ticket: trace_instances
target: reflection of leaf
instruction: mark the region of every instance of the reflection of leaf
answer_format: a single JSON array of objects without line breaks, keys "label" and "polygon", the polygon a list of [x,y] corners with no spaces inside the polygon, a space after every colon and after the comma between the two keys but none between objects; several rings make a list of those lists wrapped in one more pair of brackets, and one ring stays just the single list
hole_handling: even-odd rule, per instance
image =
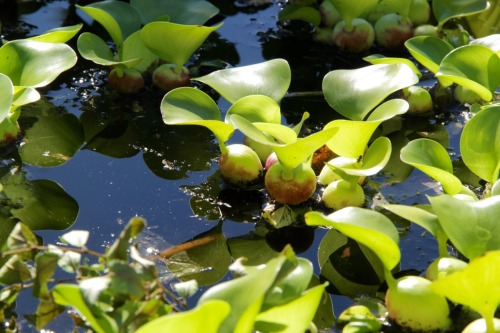
[{"label": "reflection of leaf", "polygon": [[16,208],[12,208],[11,212],[13,216],[19,219],[34,230],[51,229],[55,229],[59,230],[67,228],[73,224],[77,216],[79,208],[77,202],[70,196],[55,182],[48,180],[36,180],[30,181],[24,178],[24,174],[20,173],[2,178],[3,189],[5,194]]},{"label": "reflection of leaf", "polygon": [[53,105],[48,103],[44,104],[39,102],[23,108],[23,111],[19,120],[21,127],[25,129],[22,143],[19,149],[19,153],[24,163],[45,167],[59,166],[65,163],[77,153],[83,143],[83,134],[82,127],[77,117],[72,114],[61,114],[57,113]]}]

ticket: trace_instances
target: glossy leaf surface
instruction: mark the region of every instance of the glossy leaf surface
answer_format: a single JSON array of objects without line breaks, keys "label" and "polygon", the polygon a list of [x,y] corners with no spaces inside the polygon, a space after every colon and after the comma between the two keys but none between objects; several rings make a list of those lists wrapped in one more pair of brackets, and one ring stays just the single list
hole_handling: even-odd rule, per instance
[{"label": "glossy leaf surface", "polygon": [[323,81],[322,90],[329,105],[339,113],[352,120],[364,120],[370,111],[371,111],[389,95],[394,92],[403,88],[413,85],[418,82],[418,78],[411,68],[404,64],[400,63],[398,64],[383,64],[371,65],[357,69],[349,70],[334,70],[325,75]]},{"label": "glossy leaf surface", "polygon": [[421,64],[432,72],[437,73],[442,60],[447,54],[453,50],[453,46],[447,42],[439,38],[430,36],[418,36],[410,39],[405,42],[405,46],[413,57]]},{"label": "glossy leaf surface", "polygon": [[432,2],[432,10],[440,26],[441,26],[448,20],[455,17],[459,17],[467,15],[471,15],[485,10],[488,6],[488,2],[485,0],[463,0],[459,1],[449,0],[436,0]]},{"label": "glossy leaf surface", "polygon": [[250,95],[241,98],[230,107],[226,113],[226,122],[229,122],[228,118],[235,113],[251,122],[261,122],[277,124],[281,124],[281,116],[280,107],[276,101],[265,95]]},{"label": "glossy leaf surface", "polygon": [[30,40],[14,40],[3,45],[0,49],[0,72],[10,77],[14,86],[41,87],[47,85],[53,81],[59,74],[75,65],[78,57],[69,45],[58,43],[47,43]]},{"label": "glossy leaf surface", "polygon": [[9,114],[12,105],[14,93],[14,87],[9,77],[5,75],[0,73],[0,91],[2,91],[2,94],[0,94],[0,122],[4,120]]},{"label": "glossy leaf surface", "polygon": [[425,173],[442,184],[444,191],[448,194],[453,195],[459,193],[462,189],[462,183],[457,177],[453,175],[453,169],[450,157],[444,147],[435,141],[428,139],[420,138],[422,139],[411,140],[401,151],[401,160],[405,163],[411,165]]},{"label": "glossy leaf surface", "polygon": [[439,70],[436,75],[442,84],[447,85],[455,83],[471,90],[478,94],[484,100],[489,102],[492,98],[492,93],[497,89],[500,84],[500,58],[493,50],[481,45],[467,45],[458,48],[449,53],[442,61]]},{"label": "glossy leaf surface", "polygon": [[227,302],[220,300],[211,300],[197,306],[191,310],[181,312],[160,317],[140,327],[135,333],[174,332],[198,332],[217,333],[222,322],[228,315],[231,309]]},{"label": "glossy leaf surface", "polygon": [[38,36],[30,37],[29,39],[43,42],[58,43],[66,43],[75,36],[80,31],[83,26],[84,25],[80,23],[75,25],[62,27],[51,29]]},{"label": "glossy leaf surface", "polygon": [[324,215],[318,212],[308,212],[305,216],[305,220],[308,225],[315,226],[325,226],[334,228],[349,237],[364,245],[371,250],[377,255],[387,271],[391,271],[400,261],[401,254],[398,246],[399,242],[399,236],[397,230],[392,222],[386,217],[380,213],[371,210],[355,207],[349,207],[336,211],[328,215]]},{"label": "glossy leaf surface", "polygon": [[376,6],[379,0],[370,0],[353,2],[348,0],[331,0],[331,1],[340,14],[343,20],[346,21],[346,26],[349,26],[351,21],[355,18],[360,17],[364,13],[368,12]]},{"label": "glossy leaf surface", "polygon": [[488,251],[500,249],[500,226],[498,223],[498,213],[500,210],[500,196],[493,196],[477,201],[468,201],[462,200],[446,195],[434,197],[429,197],[429,199],[442,227],[452,243],[463,255],[470,259],[480,256]]},{"label": "glossy leaf surface", "polygon": [[[182,67],[202,44],[209,35],[220,27],[222,23],[216,26],[210,27],[195,25],[186,25],[167,22],[152,22],[141,28],[141,37],[144,44],[154,53],[162,59],[173,64],[178,68]],[[158,41],[162,41],[160,44]]]},{"label": "glossy leaf surface", "polygon": [[467,167],[475,174],[492,184],[499,178],[500,164],[500,106],[490,106],[479,112],[471,119],[467,122],[460,138],[460,150],[462,154],[462,158]]},{"label": "glossy leaf surface", "polygon": [[167,93],[162,100],[160,107],[164,123],[172,125],[200,125],[206,127],[211,130],[214,134],[221,142],[225,142],[230,138],[234,131],[233,125],[222,122],[219,107],[210,96],[200,90],[189,87],[185,87],[175,89]]},{"label": "glossy leaf surface", "polygon": [[231,103],[234,103],[241,98],[250,95],[266,95],[279,102],[287,92],[291,81],[291,72],[290,67],[287,61],[283,59],[275,59],[252,65],[238,67],[219,70],[201,77],[193,78],[210,86]]}]

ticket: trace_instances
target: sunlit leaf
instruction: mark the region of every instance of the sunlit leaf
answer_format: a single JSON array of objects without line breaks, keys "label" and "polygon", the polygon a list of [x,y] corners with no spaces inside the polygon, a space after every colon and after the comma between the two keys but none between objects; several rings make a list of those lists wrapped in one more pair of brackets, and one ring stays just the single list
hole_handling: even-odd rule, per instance
[{"label": "sunlit leaf", "polygon": [[141,25],[141,18],[136,9],[127,3],[120,1],[107,0],[94,3],[84,6],[76,5],[76,8],[80,9],[102,25],[110,35],[117,47],[120,47],[124,40],[130,35],[140,29]]},{"label": "sunlit leaf", "polygon": [[2,94],[0,94],[0,122],[4,120],[9,114],[12,105],[14,93],[14,87],[9,77],[5,75],[0,73],[0,91],[2,91]]},{"label": "sunlit leaf", "polygon": [[488,101],[492,100],[492,93],[497,89],[500,84],[500,57],[493,51],[487,47],[480,45],[465,45],[454,50],[444,57],[440,65],[439,71],[435,74],[437,78],[446,85],[456,83],[477,93],[483,100]]},{"label": "sunlit leaf", "polygon": [[369,116],[367,120],[348,120],[342,119],[334,120],[325,125],[325,129],[334,127],[338,127],[338,131],[336,135],[327,142],[327,146],[338,155],[345,157],[349,157],[358,159],[364,155],[369,141],[377,127],[383,122],[397,115],[405,113],[408,109],[408,103],[401,99],[391,99],[377,107]]},{"label": "sunlit leaf", "polygon": [[469,201],[457,199],[448,195],[443,195],[435,197],[428,197],[443,229],[456,249],[469,259],[472,259],[481,255],[488,251],[500,249],[500,225],[498,222],[498,213],[500,210],[500,196],[493,196],[477,201]]},{"label": "sunlit leaf", "polygon": [[479,112],[471,119],[466,123],[460,138],[460,149],[464,163],[473,173],[492,184],[499,178],[500,164],[500,106],[490,106]]},{"label": "sunlit leaf", "polygon": [[416,84],[418,81],[418,77],[409,66],[401,63],[396,64],[383,64],[371,65],[357,69],[345,70],[335,70],[330,72],[324,76],[322,88],[323,92],[328,103],[335,111],[352,120],[364,120],[368,113],[373,109],[387,97],[392,93],[403,88]]},{"label": "sunlit leaf", "polygon": [[69,306],[75,308],[88,322],[92,328],[94,330],[99,333],[117,332],[118,328],[115,322],[109,317],[97,306],[93,306],[92,309],[86,303],[81,293],[78,285],[66,284],[57,284],[53,290],[53,296],[56,303],[65,306]]},{"label": "sunlit leaf", "polygon": [[38,101],[41,97],[40,93],[34,88],[32,87],[25,87],[15,86],[14,89],[14,99],[12,103],[13,105],[17,106],[21,106],[32,103]]},{"label": "sunlit leaf", "polygon": [[480,38],[475,39],[470,42],[470,44],[475,45],[480,45],[485,46],[496,52],[496,54],[500,56],[500,34],[496,33],[498,34],[493,34]]},{"label": "sunlit leaf", "polygon": [[440,144],[433,140],[420,138],[422,139],[411,140],[401,151],[401,160],[405,163],[411,165],[425,173],[435,180],[441,183],[445,192],[448,194],[453,195],[459,193],[462,189],[462,183],[457,177],[453,175],[453,168],[449,154]]},{"label": "sunlit leaf", "polygon": [[30,40],[25,40],[21,39],[11,41],[3,45],[0,49],[0,72],[10,77],[14,86],[42,87],[52,82],[59,74],[75,65],[77,60],[77,56],[70,46],[60,43],[47,43]]},{"label": "sunlit leaf", "polygon": [[83,26],[81,23],[76,25],[60,27],[49,30],[40,35],[28,38],[29,39],[43,42],[58,43],[65,43],[71,39],[80,31]]},{"label": "sunlit leaf", "polygon": [[[144,45],[157,55],[162,59],[175,65],[179,68],[188,62],[193,53],[198,49],[209,35],[211,33],[221,27],[222,23],[216,26],[210,27],[195,25],[186,25],[167,22],[152,22],[141,28],[141,35]],[[162,41],[160,44],[158,41]]]},{"label": "sunlit leaf", "polygon": [[320,131],[303,138],[298,139],[297,141],[286,145],[275,146],[274,150],[280,162],[285,168],[292,169],[303,163],[318,149],[324,145],[337,133],[338,129],[337,127],[326,129]]},{"label": "sunlit leaf", "polygon": [[464,16],[469,15],[483,11],[488,7],[488,1],[484,0],[463,0],[459,1],[447,0],[436,0],[432,2],[432,10],[438,22],[439,26],[441,26],[447,21],[452,18],[456,17],[460,17]]},{"label": "sunlit leaf", "polygon": [[379,137],[372,143],[363,157],[361,166],[357,167],[340,167],[344,172],[350,175],[363,176],[367,176],[374,175],[383,169],[387,163],[391,155],[391,143],[389,139],[385,137]]},{"label": "sunlit leaf", "polygon": [[203,25],[212,17],[219,13],[219,9],[210,2],[203,0],[185,0],[181,1],[173,0],[131,0],[130,3],[133,7],[137,9],[141,16],[143,24],[146,24],[158,20],[163,17],[168,16],[170,22],[189,25]]},{"label": "sunlit leaf", "polygon": [[438,219],[436,215],[429,211],[417,206],[412,206],[393,204],[387,204],[382,206],[384,208],[397,215],[417,224],[429,232],[434,236],[444,233]]},{"label": "sunlit leaf", "polygon": [[425,67],[434,73],[438,72],[441,61],[447,54],[453,50],[453,46],[447,42],[439,38],[430,36],[419,36],[408,39],[405,43],[406,48],[415,59]]},{"label": "sunlit leaf", "polygon": [[231,103],[234,103],[241,98],[250,95],[266,95],[279,102],[287,92],[291,81],[291,72],[290,67],[287,61],[283,59],[274,59],[262,63],[251,65],[225,69],[216,71],[204,76],[192,79],[205,83],[210,86],[223,96],[227,100]]},{"label": "sunlit leaf", "polygon": [[64,234],[60,237],[61,241],[62,242],[69,245],[77,247],[84,247],[87,242],[89,235],[89,231],[87,230],[73,230],[69,232]]},{"label": "sunlit leaf", "polygon": [[194,279],[183,282],[176,283],[172,285],[173,290],[181,297],[184,298],[188,298],[194,295],[198,290],[198,284],[196,280],[195,281]]},{"label": "sunlit leaf", "polygon": [[386,217],[380,213],[371,210],[355,207],[346,207],[328,215],[324,215],[318,212],[309,212],[305,214],[305,220],[308,225],[315,226],[326,226],[334,228],[349,237],[364,245],[371,250],[377,255],[387,271],[390,271],[399,263],[401,255],[399,248],[399,236],[396,228],[392,222]]},{"label": "sunlit leaf", "polygon": [[273,307],[267,310],[262,312],[257,316],[255,324],[256,329],[264,332],[269,331],[273,331],[271,328],[277,325],[284,327],[284,329],[278,331],[287,333],[298,332],[305,332],[309,327],[313,319],[322,296],[326,285],[320,285],[307,290],[299,297],[285,304]]},{"label": "sunlit leaf", "polygon": [[412,61],[406,58],[387,57],[383,55],[379,54],[374,54],[367,56],[362,59],[372,64],[392,64],[403,63],[409,66],[419,78],[423,75],[422,74],[421,72]]},{"label": "sunlit leaf", "polygon": [[246,119],[251,122],[264,122],[276,124],[281,124],[281,117],[280,106],[271,98],[265,95],[250,95],[241,98],[232,105],[228,110],[226,114],[226,122],[229,122],[229,117],[234,114],[236,114]]},{"label": "sunlit leaf", "polygon": [[189,87],[183,87],[172,90],[163,97],[160,107],[164,123],[171,125],[198,125],[206,127],[212,131],[219,141],[224,142],[228,140],[234,132],[234,128],[232,125],[225,123],[221,120],[221,115],[218,106],[212,98],[201,90]]},{"label": "sunlit leaf", "polygon": [[56,270],[59,258],[58,254],[47,252],[40,252],[35,257],[35,276],[33,288],[33,296],[39,298],[45,298],[49,297],[49,291],[47,283],[52,277]]},{"label": "sunlit leaf", "polygon": [[480,313],[485,320],[492,323],[495,311],[500,304],[500,285],[498,282],[500,279],[500,251],[491,251],[470,261],[468,265],[462,270],[437,280],[432,283],[431,287],[435,292],[444,296],[452,301],[466,306]]},{"label": "sunlit leaf", "polygon": [[[255,319],[260,311],[261,304],[264,300],[265,294],[274,282],[283,265],[285,264],[289,255],[294,255],[289,253],[283,254],[269,261],[266,265],[260,266],[258,270],[253,270],[247,274],[236,279],[220,283],[207,290],[201,297],[197,303],[200,305],[212,300],[219,300],[226,301],[231,306],[231,311],[229,315],[223,322],[220,328],[219,332],[223,333],[228,332],[250,332],[253,327]],[[291,252],[290,247],[286,251]]]},{"label": "sunlit leaf", "polygon": [[194,308],[194,309],[160,317],[142,326],[134,332],[139,333],[172,332],[198,332],[215,333],[220,332],[220,326],[223,321],[227,317],[231,310],[230,304],[222,300],[209,300],[199,305]]}]

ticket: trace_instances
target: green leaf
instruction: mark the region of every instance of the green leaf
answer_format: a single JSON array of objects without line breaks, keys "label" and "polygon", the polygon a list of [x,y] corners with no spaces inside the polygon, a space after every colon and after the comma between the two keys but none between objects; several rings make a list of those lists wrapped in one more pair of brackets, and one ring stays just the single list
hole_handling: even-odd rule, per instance
[{"label": "green leaf", "polygon": [[[124,42],[122,46],[121,51],[119,54],[119,59],[123,62],[121,63],[128,67],[132,67],[142,73],[146,71],[152,64],[158,60],[158,56],[149,50],[143,42],[142,40],[140,31],[137,31],[129,36]],[[136,64],[137,59],[140,59],[140,62]]]},{"label": "green leaf", "polygon": [[120,1],[108,0],[94,3],[84,6],[76,5],[76,8],[80,9],[102,25],[110,35],[117,47],[121,47],[124,40],[130,35],[140,29],[142,23],[141,18],[136,9],[127,3]]},{"label": "green leaf", "polygon": [[330,0],[339,12],[343,20],[346,21],[346,27],[349,26],[351,21],[355,18],[361,17],[363,13],[369,12],[371,10],[378,4],[378,0],[374,0],[358,1],[354,3],[348,0]]},{"label": "green leaf", "polygon": [[228,315],[231,310],[230,304],[222,300],[210,300],[198,305],[198,306],[193,309],[160,317],[142,326],[134,332],[139,333],[172,332],[198,332],[215,333],[220,332],[221,323]]},{"label": "green leaf", "polygon": [[117,61],[109,47],[104,40],[103,40],[98,36],[92,33],[88,32],[83,32],[79,37],[77,41],[77,47],[82,57],[88,60],[90,60],[97,64],[105,66],[112,66],[123,65],[130,68],[139,64],[142,60],[139,58],[131,59],[124,61]]},{"label": "green leaf", "polygon": [[259,312],[267,291],[273,284],[283,266],[287,261],[289,256],[295,257],[289,246],[281,255],[271,260],[265,265],[261,266],[257,269],[248,271],[248,274],[232,280],[217,284],[206,291],[199,299],[198,305],[202,305],[212,300],[220,300],[225,301],[231,306],[231,311],[229,315],[223,322],[219,330],[220,333],[231,332],[250,332],[253,327],[255,319]]},{"label": "green leaf", "polygon": [[397,115],[405,113],[408,109],[408,103],[401,99],[392,99],[378,106],[370,115],[367,120],[350,120],[340,119],[329,122],[324,128],[326,129],[334,127],[338,127],[338,132],[332,139],[327,142],[327,146],[333,151],[340,156],[353,158],[357,159],[364,155],[368,143],[377,127],[383,122],[392,118]]},{"label": "green leaf", "polygon": [[157,21],[162,17],[168,16],[170,22],[189,25],[203,25],[212,17],[219,13],[219,9],[210,2],[203,0],[185,0],[181,1],[173,0],[131,0],[130,3],[141,14],[143,25],[153,21]]},{"label": "green leaf", "polygon": [[280,162],[285,168],[292,169],[307,161],[308,158],[318,149],[324,145],[337,133],[338,129],[337,127],[332,127],[334,128],[325,129],[310,135],[304,138],[300,138],[295,142],[288,144],[274,147],[274,150]]},{"label": "green leaf", "polygon": [[7,118],[10,112],[11,107],[13,102],[14,94],[14,87],[9,77],[5,75],[0,73],[0,91],[2,91],[2,94],[0,94],[0,122]]},{"label": "green leaf", "polygon": [[35,88],[31,87],[26,87],[14,86],[14,99],[12,104],[15,106],[20,106],[32,103],[38,101],[41,97],[39,93]]},{"label": "green leaf", "polygon": [[388,204],[380,206],[397,215],[417,224],[436,237],[440,234],[444,235],[444,231],[440,225],[439,220],[435,214],[421,207],[416,206],[412,206],[393,204]]},{"label": "green leaf", "polygon": [[32,293],[34,297],[42,299],[47,299],[51,298],[51,296],[47,284],[52,277],[56,270],[59,258],[58,254],[47,252],[40,252],[35,257],[35,275],[33,289]]},{"label": "green leaf", "polygon": [[323,79],[322,89],[326,100],[333,109],[344,116],[352,120],[364,120],[368,113],[392,93],[403,88],[416,84],[418,81],[418,77],[409,66],[401,63],[397,64],[383,64],[371,65],[357,69],[343,70],[334,70],[325,75]]},{"label": "green leaf", "polygon": [[465,45],[452,51],[442,60],[439,70],[436,74],[439,81],[446,86],[452,83],[456,83],[477,93],[483,100],[488,101],[492,100],[492,93],[497,89],[500,84],[500,58],[493,50],[481,45]]},{"label": "green leaf", "polygon": [[15,255],[10,256],[8,260],[0,267],[0,285],[9,285],[26,282],[32,278],[31,272],[27,265],[23,260],[23,258],[19,255],[15,254]]},{"label": "green leaf", "polygon": [[147,224],[145,219],[137,216],[132,218],[131,218],[127,224],[113,244],[107,249],[106,253],[106,257],[110,260],[114,259],[126,261],[128,260],[128,251],[129,245],[131,240],[136,237],[143,229]]},{"label": "green leaf", "polygon": [[20,39],[11,41],[3,45],[0,49],[0,72],[10,77],[14,86],[40,87],[45,86],[52,82],[59,74],[75,65],[77,60],[77,56],[70,46],[60,43],[46,43],[37,41]]},{"label": "green leaf", "polygon": [[493,184],[499,178],[500,164],[500,106],[493,105],[482,110],[466,123],[460,138],[460,149],[464,163],[473,173]]},{"label": "green leaf", "polygon": [[278,331],[287,333],[298,332],[305,332],[310,326],[320,302],[326,285],[319,285],[306,291],[299,297],[285,304],[273,307],[260,313],[256,318],[255,327],[258,331],[269,332],[274,331],[270,329],[266,331],[266,328],[278,327],[284,327],[284,329]]},{"label": "green leaf", "polygon": [[489,48],[495,52],[496,54],[500,56],[500,34],[496,33],[498,34],[493,34],[480,38],[475,39],[470,42],[470,44],[475,45],[481,45]]},{"label": "green leaf", "polygon": [[[348,175],[363,176],[370,176],[376,174],[383,169],[389,160],[391,153],[391,143],[389,139],[385,137],[379,137],[372,143],[365,154],[359,167],[351,167],[337,166],[341,169]],[[329,164],[335,165],[334,160]]]},{"label": "green leaf", "polygon": [[454,49],[452,45],[445,41],[439,38],[430,36],[420,36],[411,38],[405,42],[405,46],[413,57],[421,64],[433,73],[437,73],[441,62],[446,55]]},{"label": "green leaf", "polygon": [[80,149],[84,140],[82,127],[77,117],[72,114],[60,114],[52,104],[40,102],[24,107],[18,123],[25,129],[21,145],[18,151],[24,163],[42,167],[50,167],[62,165],[72,158]]},{"label": "green leaf", "polygon": [[480,313],[485,320],[492,324],[495,311],[500,304],[500,285],[498,282],[500,279],[500,251],[491,251],[470,261],[468,265],[462,270],[439,279],[435,281],[431,284],[431,288],[437,293],[442,295],[454,302],[464,305]]},{"label": "green leaf", "polygon": [[234,127],[222,121],[218,106],[210,96],[202,91],[191,87],[181,87],[168,92],[163,98],[160,107],[164,123],[171,125],[198,125],[206,127],[211,130],[220,142],[224,142],[228,140],[234,132]]},{"label": "green leaf", "polygon": [[423,75],[420,71],[412,61],[406,58],[388,57],[385,56],[380,54],[374,54],[367,56],[362,59],[372,64],[394,64],[403,63],[409,66],[419,78]]},{"label": "green leaf", "polygon": [[65,306],[69,306],[77,310],[88,322],[92,329],[99,333],[103,333],[118,332],[118,328],[115,322],[110,318],[97,306],[89,307],[83,298],[80,289],[77,285],[65,284],[59,284],[54,287],[53,292],[54,301],[58,304]]},{"label": "green leaf", "polygon": [[74,222],[78,214],[79,207],[77,202],[70,196],[55,182],[48,180],[34,180],[30,181],[25,179],[23,173],[10,176],[5,183],[3,183],[5,195],[19,208],[11,209],[12,215],[20,220],[33,230],[53,229],[60,230],[70,227]]},{"label": "green leaf", "polygon": [[205,83],[214,89],[232,104],[241,98],[250,95],[266,95],[278,102],[282,99],[288,90],[291,80],[291,72],[289,64],[286,60],[278,58],[261,63],[251,65],[219,70],[204,76],[192,79]]},{"label": "green leaf", "polygon": [[[186,25],[167,22],[150,22],[141,29],[141,37],[144,43],[151,51],[164,60],[175,65],[179,69],[186,63],[193,54],[203,43],[209,35],[211,33],[221,27],[222,23],[216,26],[210,27],[195,25]],[[161,39],[161,43],[157,42]]]},{"label": "green leaf", "polygon": [[[21,222],[17,222],[13,227],[8,236],[6,240],[2,245],[1,251],[15,250],[24,248],[28,248],[39,245],[37,239],[35,235],[25,224]],[[34,255],[33,251],[28,251],[20,254],[21,258],[26,261],[33,259]]]},{"label": "green leaf", "polygon": [[89,231],[87,230],[73,230],[69,232],[64,234],[60,237],[61,242],[72,246],[81,248],[84,247],[88,240],[89,235]]},{"label": "green leaf", "polygon": [[484,0],[463,0],[459,1],[449,0],[432,0],[432,10],[437,20],[440,28],[445,22],[452,18],[465,16],[474,14],[485,10],[488,6],[488,1]]},{"label": "green leaf", "polygon": [[428,139],[421,138],[410,141],[401,151],[401,160],[405,163],[411,165],[425,173],[435,180],[441,183],[446,194],[454,195],[462,191],[462,183],[457,177],[453,175],[453,168],[449,154],[444,147],[435,141]]},{"label": "green leaf", "polygon": [[326,226],[334,228],[349,237],[364,245],[375,253],[383,264],[387,271],[391,271],[399,263],[401,255],[398,245],[399,243],[399,236],[396,228],[392,222],[386,217],[380,213],[371,210],[355,207],[346,207],[328,215],[324,215],[318,212],[309,212],[305,214],[305,218],[306,224],[313,226]]},{"label": "green leaf", "polygon": [[225,121],[230,123],[229,117],[234,114],[241,116],[251,122],[261,122],[277,124],[281,124],[281,116],[280,107],[276,101],[265,95],[250,95],[241,98],[232,105],[227,111]]},{"label": "green leaf", "polygon": [[71,39],[80,31],[83,26],[81,23],[76,25],[60,27],[49,30],[40,35],[28,38],[26,39],[34,40],[42,42],[57,43],[66,43]]},{"label": "green leaf", "polygon": [[16,221],[11,219],[7,216],[2,213],[0,213],[0,226],[1,224],[0,233],[0,249],[4,248],[4,245],[12,231],[16,225]]},{"label": "green leaf", "polygon": [[438,218],[443,229],[456,249],[469,259],[472,259],[481,255],[488,251],[500,249],[500,225],[498,222],[498,213],[500,210],[500,196],[493,196],[477,201],[460,200],[448,195],[443,195],[428,198]]}]

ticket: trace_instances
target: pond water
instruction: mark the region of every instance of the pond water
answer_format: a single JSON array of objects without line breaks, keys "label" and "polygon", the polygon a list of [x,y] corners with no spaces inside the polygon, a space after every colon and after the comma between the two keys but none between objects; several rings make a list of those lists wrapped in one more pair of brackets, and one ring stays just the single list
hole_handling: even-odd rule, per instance
[{"label": "pond water", "polygon": [[[107,126],[108,140],[92,138],[75,156],[62,166],[50,168],[23,165],[29,179],[49,179],[58,183],[77,201],[80,208],[77,220],[71,228],[75,230],[84,229],[91,231],[89,247],[103,251],[117,236],[126,222],[134,215],[142,216],[148,221],[150,238],[145,240],[158,248],[186,241],[217,226],[222,221],[222,231],[226,239],[237,239],[253,234],[262,222],[260,218],[261,208],[265,201],[261,192],[240,193],[218,186],[217,164],[218,148],[212,136],[201,128],[170,128],[161,122],[159,104],[163,93],[156,91],[147,91],[135,97],[122,97],[106,89],[106,72],[90,63],[80,60],[77,66],[64,74],[41,93],[50,104],[78,116],[83,124],[92,119]],[[275,2],[265,6],[256,7],[237,2],[213,1],[221,10],[220,18],[225,23],[201,50],[193,65],[200,65],[198,60],[207,57],[218,58],[232,66],[250,65],[274,58],[285,58],[292,66],[292,85],[289,91],[320,91],[322,77],[329,71],[336,68],[354,68],[364,64],[360,58],[347,59],[325,46],[313,43],[307,27],[299,24],[285,28],[277,25],[277,16],[282,4]],[[423,202],[426,195],[440,191],[438,185],[419,172],[415,172],[402,184],[386,184],[383,177],[371,180],[372,190],[368,191],[370,203],[386,200],[407,204]],[[61,25],[75,23],[81,17],[68,12],[68,1],[48,1],[37,5],[33,12],[19,15],[17,26],[25,29],[26,36],[31,36]],[[401,226],[402,269],[423,270],[437,253],[435,240],[418,227]],[[312,114],[307,126],[313,129],[336,116],[321,98],[283,100],[284,123],[295,124],[305,110]],[[454,119],[442,119],[451,136],[451,150],[459,148],[457,140],[463,123],[460,113],[455,113]],[[325,230],[318,229],[311,244],[305,247],[299,255],[311,259],[318,274],[317,249]],[[337,314],[352,302],[347,297],[333,296],[333,304]],[[37,231],[47,243],[56,243],[62,231]],[[18,304],[20,313],[32,312],[34,305],[26,294]],[[3,28],[11,35],[3,35],[7,39],[17,37],[20,30]],[[140,135],[123,135],[132,128],[139,131]],[[223,100],[219,100],[220,110],[226,110],[228,106]],[[100,28],[93,25],[83,28],[92,31]]]}]

